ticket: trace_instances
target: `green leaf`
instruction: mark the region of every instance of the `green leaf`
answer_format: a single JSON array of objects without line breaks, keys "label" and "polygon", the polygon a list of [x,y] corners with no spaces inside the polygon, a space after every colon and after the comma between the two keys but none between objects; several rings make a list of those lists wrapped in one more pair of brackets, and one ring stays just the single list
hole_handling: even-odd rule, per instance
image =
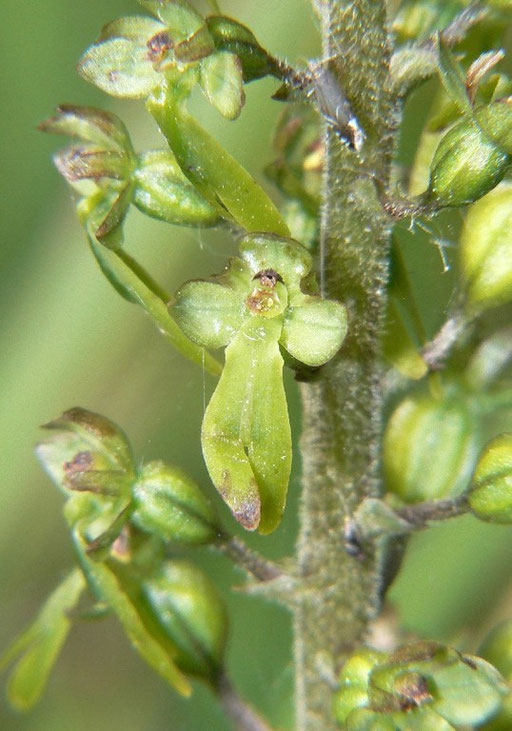
[{"label": "green leaf", "polygon": [[157,20],[144,16],[126,16],[114,20],[105,25],[102,29],[98,40],[101,41],[113,38],[122,38],[129,39],[140,42],[141,45],[153,36],[160,32],[165,31],[166,26]]},{"label": "green leaf", "polygon": [[200,84],[209,101],[224,117],[233,120],[239,116],[245,101],[245,95],[243,89],[242,67],[237,56],[231,53],[223,51],[219,51],[202,60],[201,68]]},{"label": "green leaf", "polygon": [[189,338],[199,345],[209,348],[217,348],[227,345],[238,331],[241,325],[246,312],[243,300],[237,292],[229,288],[213,282],[193,281],[185,284],[176,295],[176,300],[171,309],[178,324]]},{"label": "green leaf", "polygon": [[181,41],[174,46],[174,55],[179,67],[180,64],[185,65],[194,63],[209,56],[214,52],[215,48],[213,41],[205,25],[189,37]]},{"label": "green leaf", "polygon": [[132,152],[133,150],[128,132],[124,124],[115,114],[93,107],[70,105],[60,105],[55,115],[39,125],[40,130],[51,133],[68,135],[100,146],[104,148],[121,152]]},{"label": "green leaf", "polygon": [[221,373],[221,367],[217,360],[186,337],[176,322],[171,316],[165,301],[159,296],[159,292],[151,287],[151,279],[148,275],[142,276],[140,266],[135,266],[131,258],[109,249],[102,245],[97,239],[89,224],[85,222],[91,248],[105,274],[123,296],[132,302],[139,304],[161,332],[178,351],[215,375]]},{"label": "green leaf", "polygon": [[467,92],[464,76],[459,65],[456,61],[449,49],[442,41],[439,32],[436,36],[436,42],[438,54],[440,78],[448,95],[457,105],[461,112],[471,117],[473,114],[473,109],[469,98]]},{"label": "green leaf", "polygon": [[87,554],[87,545],[78,527],[73,532],[73,538],[80,562],[88,581],[100,600],[107,603],[121,623],[133,646],[145,661],[171,685],[177,689],[182,695],[188,696],[191,692],[191,687],[187,679],[180,671],[173,660],[172,654],[161,646],[150,633],[145,626],[135,606],[128,595],[123,590],[122,585],[115,573],[107,563],[92,561]]},{"label": "green leaf", "polygon": [[281,316],[270,319],[255,316],[249,318],[226,350],[226,362],[221,378],[206,410],[202,428],[202,441],[203,453],[212,481],[237,520],[248,530],[259,528],[260,533],[269,533],[278,526],[284,509],[291,464],[291,437],[286,400],[282,378],[283,361],[278,344],[282,323]]},{"label": "green leaf", "polygon": [[12,644],[0,659],[0,670],[10,663],[21,654],[9,678],[7,691],[8,699],[12,706],[20,711],[28,711],[38,701],[46,685],[50,673],[72,625],[68,613],[77,603],[80,596],[86,585],[84,577],[80,570],[74,569],[45,602],[36,619]]},{"label": "green leaf", "polygon": [[314,367],[321,366],[333,357],[339,350],[347,332],[347,319],[346,308],[339,302],[303,295],[292,300],[287,308],[280,342],[290,355],[306,365]]},{"label": "green leaf", "polygon": [[210,196],[217,196],[228,212],[237,223],[248,231],[268,231],[287,236],[289,232],[288,228],[274,204],[263,190],[240,164],[201,127],[185,108],[185,99],[176,99],[176,89],[169,83],[159,94],[150,96],[147,102],[148,109],[155,119],[166,138],[182,169],[192,183],[200,186],[201,192],[211,191]]},{"label": "green leaf", "polygon": [[82,56],[77,67],[78,72],[88,81],[94,84],[107,93],[114,96],[132,98],[142,98],[148,95],[162,80],[161,74],[154,69],[152,62],[148,57],[148,48],[131,39],[123,38],[112,38],[91,46]]}]

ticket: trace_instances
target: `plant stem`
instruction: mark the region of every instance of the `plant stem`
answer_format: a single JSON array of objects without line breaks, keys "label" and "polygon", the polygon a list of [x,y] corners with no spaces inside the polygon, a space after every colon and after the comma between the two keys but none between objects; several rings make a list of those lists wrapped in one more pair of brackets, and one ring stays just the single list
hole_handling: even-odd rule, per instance
[{"label": "plant stem", "polygon": [[446,520],[465,514],[470,511],[466,495],[461,495],[456,498],[418,503],[400,508],[395,511],[398,515],[417,529],[427,528],[430,522]]},{"label": "plant stem", "polygon": [[223,553],[232,560],[234,564],[244,570],[253,577],[261,581],[270,581],[282,575],[280,568],[275,564],[251,549],[237,536],[231,536],[225,535],[213,546],[218,550]]},{"label": "plant stem", "polygon": [[303,405],[303,433],[301,443],[303,466],[303,487],[297,555],[300,588],[294,613],[296,681],[296,728],[301,731],[336,729],[332,713],[332,690],[318,669],[329,664],[337,672],[347,652],[362,640],[369,622],[379,609],[379,556],[368,552],[363,561],[345,552],[343,524],[364,497],[380,494],[379,462],[383,392],[380,381],[380,352],[384,323],[390,247],[390,221],[381,206],[373,182],[364,171],[372,170],[381,185],[387,185],[397,116],[387,93],[389,50],[384,0],[315,0],[322,24],[324,58],[337,58],[330,64],[367,138],[359,155],[341,144],[335,133],[328,129],[320,267],[324,295],[342,300],[349,308],[349,333],[339,355],[320,371],[318,381],[301,386]]},{"label": "plant stem", "polygon": [[238,694],[227,675],[223,674],[219,679],[217,689],[220,700],[226,714],[235,724],[236,731],[271,731],[271,727],[255,712],[253,708],[242,699]]},{"label": "plant stem", "polygon": [[430,370],[438,370],[442,368],[447,357],[465,332],[468,326],[471,322],[471,318],[468,319],[462,312],[456,312],[447,319],[433,339],[422,348],[421,355]]}]

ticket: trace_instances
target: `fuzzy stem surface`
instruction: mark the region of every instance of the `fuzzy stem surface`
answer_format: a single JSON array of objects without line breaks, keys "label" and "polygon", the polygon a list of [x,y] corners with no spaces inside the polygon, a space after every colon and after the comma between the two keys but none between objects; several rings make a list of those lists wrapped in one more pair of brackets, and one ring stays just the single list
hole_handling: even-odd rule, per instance
[{"label": "fuzzy stem surface", "polygon": [[296,728],[302,731],[337,729],[332,713],[332,688],[328,682],[339,669],[348,651],[363,640],[369,622],[379,610],[380,558],[374,551],[361,556],[348,555],[344,545],[344,524],[365,497],[380,495],[380,463],[382,395],[380,356],[385,314],[390,244],[390,220],[380,204],[375,182],[387,186],[397,121],[389,90],[390,47],[384,0],[317,0],[314,4],[321,21],[324,59],[339,83],[366,137],[359,154],[341,143],[337,131],[326,125],[327,148],[321,245],[318,264],[324,295],[342,300],[349,309],[349,334],[338,356],[321,370],[316,381],[302,385],[303,427],[301,446],[303,465],[303,489],[297,550],[299,585],[294,612],[296,681]]}]

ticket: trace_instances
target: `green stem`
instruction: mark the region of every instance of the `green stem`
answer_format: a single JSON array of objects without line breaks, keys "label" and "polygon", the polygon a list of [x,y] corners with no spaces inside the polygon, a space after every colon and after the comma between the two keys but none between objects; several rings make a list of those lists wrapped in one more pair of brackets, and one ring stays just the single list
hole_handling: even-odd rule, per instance
[{"label": "green stem", "polygon": [[349,650],[362,641],[369,623],[379,609],[380,559],[371,551],[361,560],[345,552],[343,525],[365,496],[377,496],[381,490],[379,462],[383,395],[380,378],[380,355],[385,316],[390,244],[390,223],[380,204],[375,185],[364,171],[371,169],[381,184],[387,185],[397,119],[388,92],[389,44],[384,0],[315,0],[322,24],[324,58],[337,57],[331,65],[367,137],[359,156],[341,143],[333,130],[328,130],[320,270],[325,294],[345,302],[349,309],[349,333],[338,357],[320,371],[318,381],[302,385],[303,413],[302,457],[303,461],[303,491],[297,552],[299,579],[302,585],[295,608],[296,728],[300,731],[336,729],[332,713],[332,690],[318,669],[326,662],[337,671]]},{"label": "green stem", "polygon": [[281,569],[275,564],[251,549],[237,536],[222,535],[218,542],[213,546],[218,550],[232,560],[234,564],[242,569],[254,578],[260,581],[270,581],[277,578],[282,575]]},{"label": "green stem", "polygon": [[218,695],[227,716],[233,721],[236,731],[271,731],[271,727],[261,718],[249,704],[242,699],[233,686],[228,676],[224,674],[219,677],[217,688]]},{"label": "green stem", "polygon": [[466,495],[462,495],[455,498],[442,500],[422,502],[400,508],[395,511],[397,515],[405,520],[409,523],[416,529],[425,529],[432,522],[447,520],[465,514],[470,510],[467,500]]}]

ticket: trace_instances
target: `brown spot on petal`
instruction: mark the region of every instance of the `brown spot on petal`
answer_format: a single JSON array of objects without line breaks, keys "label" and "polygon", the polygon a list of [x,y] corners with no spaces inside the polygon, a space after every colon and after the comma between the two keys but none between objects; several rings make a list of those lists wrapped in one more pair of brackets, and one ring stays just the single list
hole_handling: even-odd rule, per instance
[{"label": "brown spot on petal", "polygon": [[86,471],[90,469],[93,463],[93,457],[91,452],[83,451],[76,454],[71,461],[64,463],[63,468],[66,473],[70,475]]},{"label": "brown spot on petal", "polygon": [[168,33],[163,31],[156,34],[147,41],[148,54],[147,55],[148,59],[153,63],[157,64],[162,61],[168,51],[172,49],[174,45]]},{"label": "brown spot on petal", "polygon": [[429,689],[427,679],[418,673],[411,672],[405,674],[402,678],[398,678],[395,684],[396,689],[400,696],[400,706],[402,710],[407,711],[432,701],[433,697]]}]

